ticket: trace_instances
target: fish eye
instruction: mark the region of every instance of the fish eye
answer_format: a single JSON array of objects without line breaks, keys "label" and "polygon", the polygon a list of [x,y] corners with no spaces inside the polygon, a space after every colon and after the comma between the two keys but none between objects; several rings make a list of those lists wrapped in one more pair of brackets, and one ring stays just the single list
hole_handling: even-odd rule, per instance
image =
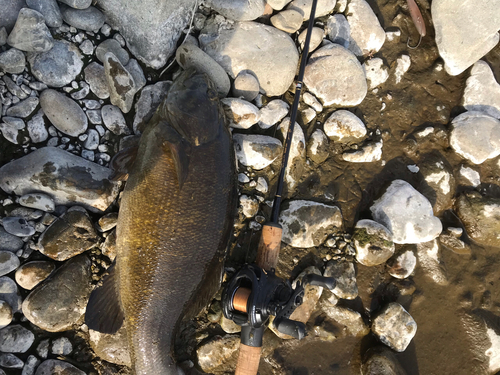
[{"label": "fish eye", "polygon": [[207,95],[209,99],[213,101],[218,99],[218,94],[215,90],[211,89],[208,89],[207,91]]}]

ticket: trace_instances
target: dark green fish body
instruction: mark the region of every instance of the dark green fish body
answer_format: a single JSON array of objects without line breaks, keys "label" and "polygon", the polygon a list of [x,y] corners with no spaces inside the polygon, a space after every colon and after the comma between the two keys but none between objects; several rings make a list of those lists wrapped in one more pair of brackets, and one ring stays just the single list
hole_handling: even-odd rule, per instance
[{"label": "dark green fish body", "polygon": [[220,285],[224,256],[232,225],[236,198],[235,185],[235,156],[230,135],[226,127],[216,92],[204,75],[184,73],[173,85],[167,97],[145,130],[141,138],[136,159],[131,171],[122,197],[117,228],[117,258],[114,273],[115,285],[126,325],[134,370],[137,375],[157,375],[178,374],[172,354],[175,331],[181,319],[192,317],[207,305]]}]

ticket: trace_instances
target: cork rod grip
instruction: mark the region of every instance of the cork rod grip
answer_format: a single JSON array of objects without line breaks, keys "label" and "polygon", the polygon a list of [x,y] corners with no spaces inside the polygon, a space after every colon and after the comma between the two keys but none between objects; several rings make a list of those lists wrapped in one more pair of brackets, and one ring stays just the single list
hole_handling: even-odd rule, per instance
[{"label": "cork rod grip", "polygon": [[279,253],[282,236],[282,227],[278,224],[272,223],[268,223],[263,226],[260,241],[258,247],[258,252],[256,261],[257,265],[264,269],[268,271],[273,268],[275,269],[277,266]]},{"label": "cork rod grip", "polygon": [[240,344],[238,362],[236,368],[235,375],[256,375],[258,371],[261,353],[261,347],[254,347],[248,346],[244,344]]}]

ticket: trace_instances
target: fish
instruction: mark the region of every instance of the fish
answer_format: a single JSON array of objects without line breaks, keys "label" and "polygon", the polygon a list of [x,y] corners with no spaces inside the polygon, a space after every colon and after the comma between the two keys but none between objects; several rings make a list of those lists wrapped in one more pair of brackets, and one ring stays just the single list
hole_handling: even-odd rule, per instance
[{"label": "fish", "polygon": [[233,225],[237,199],[234,148],[215,86],[206,75],[192,70],[183,72],[173,83],[166,97],[145,129],[137,147],[130,147],[137,155],[132,163],[130,158],[125,158],[130,167],[126,184],[121,201],[116,231],[117,258],[102,284],[92,292],[87,307],[85,321],[89,328],[102,332],[114,333],[125,323],[133,370],[136,375],[178,375],[178,370],[173,349],[175,334],[181,321],[196,316],[211,300],[221,285],[224,258]]}]

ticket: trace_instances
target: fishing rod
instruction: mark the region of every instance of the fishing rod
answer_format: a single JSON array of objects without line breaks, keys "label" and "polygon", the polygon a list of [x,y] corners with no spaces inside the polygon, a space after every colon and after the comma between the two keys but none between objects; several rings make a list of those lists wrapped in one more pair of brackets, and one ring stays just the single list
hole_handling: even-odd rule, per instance
[{"label": "fishing rod", "polygon": [[290,119],[276,192],[274,199],[270,221],[263,225],[257,253],[256,264],[247,264],[238,271],[228,283],[223,293],[222,300],[224,316],[242,327],[241,334],[241,341],[235,375],[257,375],[262,347],[262,342],[265,326],[270,316],[274,316],[273,326],[280,332],[301,340],[306,334],[304,323],[289,319],[295,308],[301,304],[304,293],[304,288],[307,284],[316,285],[333,289],[335,285],[335,279],[311,274],[307,275],[293,288],[288,280],[283,280],[275,275],[282,237],[282,227],[278,222],[286,169],[288,162],[303,82],[304,73],[309,51],[309,46],[314,23],[317,0],[312,0],[311,11],[297,80],[294,100],[291,112]]}]

